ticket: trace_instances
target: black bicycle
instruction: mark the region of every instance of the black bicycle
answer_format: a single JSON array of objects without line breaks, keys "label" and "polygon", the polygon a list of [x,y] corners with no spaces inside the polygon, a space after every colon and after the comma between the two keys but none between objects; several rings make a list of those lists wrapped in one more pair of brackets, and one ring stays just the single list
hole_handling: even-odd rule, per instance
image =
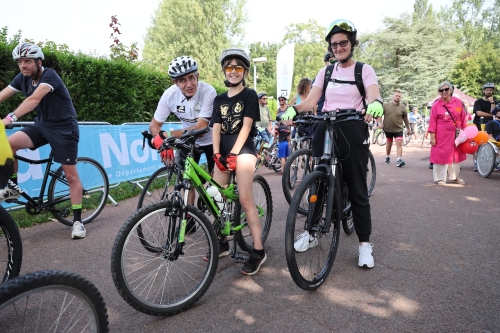
[{"label": "black bicycle", "polygon": [[21,276],[0,285],[0,331],[5,332],[83,332],[104,333],[109,331],[109,326],[107,310],[103,298],[97,288],[85,278],[74,273],[50,270],[31,273]]},{"label": "black bicycle", "polygon": [[[333,265],[338,247],[341,221],[345,234],[351,234],[354,230],[350,200],[347,186],[342,177],[342,166],[337,158],[337,151],[333,125],[346,121],[363,121],[363,116],[355,110],[338,110],[339,112],[334,111],[318,116],[303,116],[296,122],[305,123],[314,123],[321,122],[327,124],[327,131],[325,135],[323,157],[314,158],[314,170],[306,175],[296,190],[293,196],[287,218],[285,236],[286,257],[289,270],[294,282],[301,288],[307,290],[317,289],[325,280]],[[296,250],[294,246],[295,241],[302,237],[308,237],[310,244],[306,251]]]},{"label": "black bicycle", "polygon": [[5,270],[1,282],[2,284],[9,280],[18,276],[20,272],[22,260],[22,244],[19,229],[16,223],[4,208],[0,205],[0,269]]},{"label": "black bicycle", "polygon": [[[69,226],[73,225],[69,185],[62,166],[52,171],[54,163],[52,150],[48,158],[39,160],[32,160],[16,154],[14,155],[16,159],[31,164],[47,164],[38,197],[33,198],[18,185],[9,179],[8,188],[19,192],[24,201],[20,198],[6,200],[5,203],[14,203],[25,206],[26,212],[31,215],[35,215],[39,214],[43,211],[50,211],[58,221]],[[109,182],[108,177],[103,167],[96,160],[86,157],[78,157],[76,166],[82,185],[82,201],[81,222],[85,224],[90,222],[98,216],[106,204],[109,190]],[[46,190],[48,182],[48,190]]]}]

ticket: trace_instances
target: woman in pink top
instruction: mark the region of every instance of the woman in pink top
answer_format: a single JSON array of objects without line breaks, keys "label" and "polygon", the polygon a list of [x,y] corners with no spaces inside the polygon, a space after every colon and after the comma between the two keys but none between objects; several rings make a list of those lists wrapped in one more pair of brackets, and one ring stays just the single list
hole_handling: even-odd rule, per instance
[{"label": "woman in pink top", "polygon": [[467,111],[464,107],[462,101],[452,95],[452,85],[448,82],[443,82],[438,87],[438,91],[441,97],[433,104],[430,115],[429,129],[431,149],[430,162],[434,163],[433,170],[434,181],[439,185],[445,185],[447,173],[450,181],[461,185],[465,184],[464,180],[459,178],[460,168],[460,163],[466,159],[466,155],[460,148],[455,146],[455,134],[456,128],[464,129],[466,125]]},{"label": "woman in pink top", "polygon": [[[370,237],[372,226],[369,200],[366,180],[369,150],[369,135],[367,123],[358,121],[348,121],[337,124],[337,141],[344,178],[348,187],[355,229],[359,242],[358,250],[359,255],[358,266],[369,268],[374,267],[374,262]],[[325,102],[322,111],[327,112],[339,109],[355,109],[361,111],[364,107],[363,97],[355,84],[333,81],[334,80],[354,82],[356,61],[352,58],[354,49],[358,44],[356,27],[349,21],[340,19],[332,22],[326,30],[325,39],[328,44],[328,49],[337,60],[325,93]],[[362,68],[362,79],[366,94],[366,101],[369,109],[378,107],[381,111],[381,98],[377,78],[374,70],[370,65],[364,64]],[[326,66],[318,74],[307,98],[293,107],[297,113],[310,110],[315,106],[322,95],[324,83]],[[313,145],[313,156],[322,157],[326,124],[319,124],[314,128]],[[306,231],[298,237],[294,245],[296,251],[303,252],[318,244],[314,235]],[[366,115],[365,120],[370,121],[372,115]]]}]

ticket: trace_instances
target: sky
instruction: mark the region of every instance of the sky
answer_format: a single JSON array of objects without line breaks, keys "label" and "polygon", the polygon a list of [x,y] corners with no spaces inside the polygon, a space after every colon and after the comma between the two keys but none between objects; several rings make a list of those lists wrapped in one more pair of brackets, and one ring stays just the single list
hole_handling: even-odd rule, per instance
[{"label": "sky", "polygon": [[[24,0],[19,2],[8,1],[0,7],[0,27],[7,27],[10,38],[17,30],[22,30],[22,37],[37,41],[52,41],[58,44],[67,44],[72,51],[81,51],[88,54],[107,55],[112,44],[110,23],[112,15],[117,15],[121,30],[120,40],[125,46],[137,41],[142,51],[143,40],[155,11],[158,7],[160,0],[125,1],[121,0]],[[306,0],[297,5],[291,3],[300,3],[292,0],[286,7],[283,1],[271,0],[247,0],[246,10],[249,20],[245,28],[246,36],[242,42],[246,45],[257,42],[280,42],[284,35],[285,28],[293,23],[304,23],[313,18],[324,28],[334,19],[343,18],[353,22],[360,33],[371,32],[381,28],[383,17],[397,17],[405,12],[412,13],[414,0],[350,0],[342,4],[342,14],[335,15],[337,5],[330,6],[326,11],[325,3],[340,4],[340,1],[316,0]],[[452,0],[428,0],[436,9],[451,5]]]}]

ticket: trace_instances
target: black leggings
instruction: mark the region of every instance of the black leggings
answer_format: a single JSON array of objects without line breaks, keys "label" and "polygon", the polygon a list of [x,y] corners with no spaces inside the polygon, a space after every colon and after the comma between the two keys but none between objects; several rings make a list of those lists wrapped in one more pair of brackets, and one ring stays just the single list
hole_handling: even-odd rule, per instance
[{"label": "black leggings", "polygon": [[[337,157],[342,166],[343,174],[343,178],[346,182],[349,192],[349,196],[351,203],[354,225],[359,242],[369,242],[372,227],[371,220],[370,206],[366,179],[369,154],[369,140],[368,125],[363,121],[349,121],[334,125],[338,150]],[[314,130],[314,135],[312,141],[313,157],[319,157],[323,156],[324,139],[327,128],[326,124],[316,124]]]}]

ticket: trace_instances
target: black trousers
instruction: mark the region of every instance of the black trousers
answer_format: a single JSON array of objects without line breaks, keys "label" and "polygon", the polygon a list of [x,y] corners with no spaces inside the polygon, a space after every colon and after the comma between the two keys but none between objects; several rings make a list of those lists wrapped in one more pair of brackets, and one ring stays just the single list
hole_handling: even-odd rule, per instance
[{"label": "black trousers", "polygon": [[[366,179],[369,154],[369,138],[368,125],[363,121],[348,121],[335,125],[335,139],[338,148],[337,157],[342,167],[343,177],[348,187],[356,233],[360,242],[369,242],[372,227],[371,220],[370,206]],[[323,156],[324,139],[327,128],[326,124],[316,124],[314,130],[314,135],[312,141],[313,157],[319,157]]]}]

